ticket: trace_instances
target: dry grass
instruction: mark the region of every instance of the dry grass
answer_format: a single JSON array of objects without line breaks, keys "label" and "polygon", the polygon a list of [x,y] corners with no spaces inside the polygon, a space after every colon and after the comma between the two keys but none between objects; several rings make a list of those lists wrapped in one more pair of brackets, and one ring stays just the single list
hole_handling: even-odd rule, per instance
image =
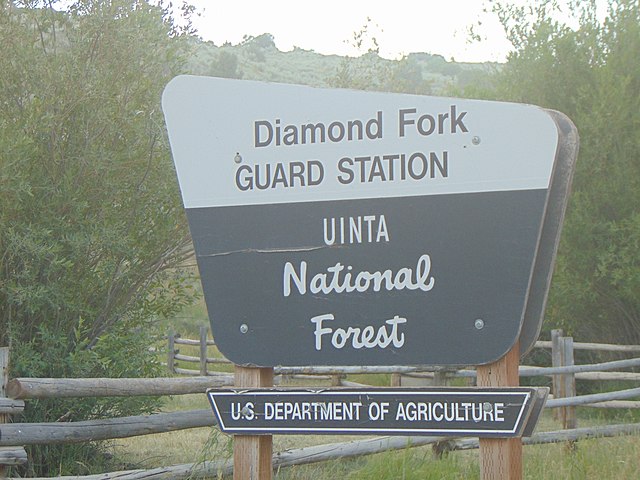
[{"label": "dry grass", "polygon": [[[199,428],[152,435],[148,435],[117,440],[114,449],[114,453],[122,465],[126,468],[151,468],[170,465],[197,462],[203,459],[205,445],[212,442],[211,436],[215,433],[221,438],[218,446],[221,454],[226,450],[231,451],[230,439],[209,427]],[[169,400],[163,411],[175,411],[211,408],[204,394],[199,395],[187,395],[174,397]]]}]

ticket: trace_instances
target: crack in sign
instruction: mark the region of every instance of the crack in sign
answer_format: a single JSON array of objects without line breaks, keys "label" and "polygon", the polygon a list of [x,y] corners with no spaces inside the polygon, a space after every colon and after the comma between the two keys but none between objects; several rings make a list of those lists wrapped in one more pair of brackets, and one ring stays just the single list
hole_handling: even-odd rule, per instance
[{"label": "crack in sign", "polygon": [[[308,252],[315,251],[330,247],[322,245],[324,246],[289,248],[256,249],[250,248],[217,253],[202,255],[198,255],[199,258],[210,258],[222,256],[226,256],[235,254],[246,253],[285,253]],[[333,246],[332,248],[342,248],[339,246]]]}]

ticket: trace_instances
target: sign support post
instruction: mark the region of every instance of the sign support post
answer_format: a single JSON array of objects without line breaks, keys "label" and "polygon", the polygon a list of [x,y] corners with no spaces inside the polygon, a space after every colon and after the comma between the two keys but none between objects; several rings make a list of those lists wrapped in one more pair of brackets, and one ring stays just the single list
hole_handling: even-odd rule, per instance
[{"label": "sign support post", "polygon": [[[272,480],[272,464],[273,444],[271,435],[234,435],[234,467],[233,476],[234,480]],[[273,386],[273,368],[257,368],[243,367],[236,365],[234,377],[236,387],[257,388]]]},{"label": "sign support post", "polygon": [[[522,461],[522,443],[521,438],[500,438],[496,439],[484,438],[479,438],[481,479],[486,480],[496,479],[511,480],[521,480],[523,468]],[[505,356],[493,363],[477,367],[477,383],[479,387],[517,387],[519,383],[519,341],[512,348]]]}]

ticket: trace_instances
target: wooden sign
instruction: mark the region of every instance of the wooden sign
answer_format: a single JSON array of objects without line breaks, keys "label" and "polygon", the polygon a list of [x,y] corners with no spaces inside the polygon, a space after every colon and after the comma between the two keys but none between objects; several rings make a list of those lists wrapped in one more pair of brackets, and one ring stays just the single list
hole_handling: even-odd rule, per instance
[{"label": "wooden sign", "polygon": [[[551,195],[561,132],[552,114],[534,106],[460,99],[341,90],[181,75],[168,84],[162,99],[171,145],[193,239],[214,338],[224,355],[238,365],[480,365],[500,359],[517,342],[526,316],[531,332],[539,328],[552,262],[536,265],[550,202],[565,202],[564,195]],[[558,227],[548,236],[557,245]],[[531,298],[532,278],[535,282],[535,299]]]}]

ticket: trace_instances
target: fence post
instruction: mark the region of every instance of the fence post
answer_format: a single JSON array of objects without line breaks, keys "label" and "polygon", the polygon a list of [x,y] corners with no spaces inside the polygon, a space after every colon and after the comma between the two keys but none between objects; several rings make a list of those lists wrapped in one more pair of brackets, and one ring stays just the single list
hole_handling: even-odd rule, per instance
[{"label": "fence post", "polygon": [[[564,337],[562,340],[562,355],[563,365],[568,366],[574,366],[574,354],[573,337]],[[562,409],[563,429],[573,429],[577,428],[576,406],[567,406]],[[575,397],[577,393],[576,390],[575,374],[573,373],[563,374],[562,384],[563,382],[563,390],[566,397]]]},{"label": "fence post", "polygon": [[[563,333],[563,329],[553,329],[551,332],[551,339],[552,347],[551,351],[552,367],[558,367],[562,366],[562,351],[560,343]],[[554,398],[561,398],[564,396],[563,387],[560,375],[554,374],[552,377],[552,389]],[[557,409],[553,409],[553,420],[561,420],[561,412]]]},{"label": "fence post", "polygon": [[170,331],[168,337],[168,359],[167,364],[169,373],[174,374],[175,372],[175,335],[173,331]]},{"label": "fence post", "polygon": [[[453,439],[448,439],[435,442],[432,446],[432,453],[434,457],[439,460],[452,449]],[[446,369],[442,368],[434,371],[434,376],[432,382],[432,386],[448,386],[448,373]]]},{"label": "fence post", "polygon": [[393,387],[400,387],[401,385],[401,374],[399,373],[392,373],[390,379],[390,386]]},{"label": "fence post", "polygon": [[200,326],[200,376],[207,376],[207,340],[208,326]]},{"label": "fence post", "polygon": [[[5,398],[6,396],[6,386],[8,382],[9,353],[9,347],[0,347],[0,374],[2,375],[1,379],[0,392],[0,397]],[[0,465],[0,478],[5,478],[7,473],[7,469],[5,465]],[[2,424],[7,423],[8,419],[8,414],[0,414],[0,423]]]},{"label": "fence post", "polygon": [[433,385],[434,386],[447,386],[448,384],[448,371],[445,369],[438,369],[434,372]]}]

